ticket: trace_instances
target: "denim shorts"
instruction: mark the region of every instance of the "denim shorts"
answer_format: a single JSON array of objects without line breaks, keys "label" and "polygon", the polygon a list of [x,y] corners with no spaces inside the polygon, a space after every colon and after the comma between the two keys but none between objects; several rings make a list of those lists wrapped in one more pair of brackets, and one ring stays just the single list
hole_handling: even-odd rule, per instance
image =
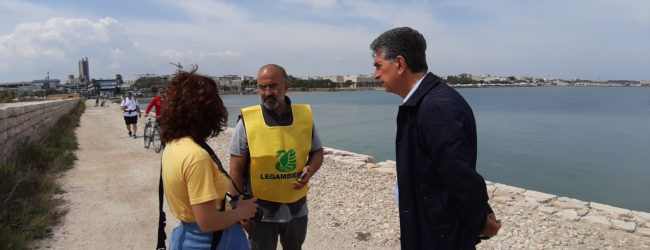
[{"label": "denim shorts", "polygon": [[[170,250],[193,249],[199,250],[200,249],[210,249],[213,232],[203,232],[196,223],[191,223],[181,222],[173,229],[170,244]],[[217,247],[218,250],[224,250],[228,249],[239,250],[249,250],[250,248],[247,237],[242,227],[239,223],[237,223],[223,230],[220,241]]]}]

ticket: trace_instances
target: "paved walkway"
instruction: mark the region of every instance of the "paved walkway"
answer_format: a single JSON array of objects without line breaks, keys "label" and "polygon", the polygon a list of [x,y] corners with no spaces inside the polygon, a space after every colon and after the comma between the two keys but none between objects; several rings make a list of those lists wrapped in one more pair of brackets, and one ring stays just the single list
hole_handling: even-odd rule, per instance
[{"label": "paved walkway", "polygon": [[76,131],[79,144],[79,148],[76,154],[78,158],[74,168],[64,174],[60,181],[65,191],[63,197],[68,203],[67,207],[69,211],[61,225],[53,230],[53,238],[41,242],[40,247],[58,249],[155,249],[157,225],[157,189],[159,174],[160,155],[143,148],[142,129],[143,125],[139,124],[138,139],[129,138],[121,114],[117,105],[109,107],[94,107],[94,102],[86,101],[86,112],[82,115],[80,126]]}]

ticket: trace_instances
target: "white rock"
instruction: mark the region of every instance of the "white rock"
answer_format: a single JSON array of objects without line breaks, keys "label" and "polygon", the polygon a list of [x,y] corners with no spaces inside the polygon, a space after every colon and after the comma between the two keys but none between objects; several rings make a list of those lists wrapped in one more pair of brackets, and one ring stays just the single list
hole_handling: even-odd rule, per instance
[{"label": "white rock", "polygon": [[546,214],[548,214],[550,215],[555,213],[560,210],[556,208],[551,206],[540,206],[536,209]]},{"label": "white rock", "polygon": [[540,204],[537,200],[527,197],[526,198],[523,202],[519,203],[526,208],[534,209],[540,205]]},{"label": "white rock", "polygon": [[581,209],[577,211],[578,215],[582,217],[583,216],[584,216],[590,212],[590,209],[586,208],[582,208],[584,209]]},{"label": "white rock", "polygon": [[496,192],[505,192],[511,194],[511,195],[523,193],[526,190],[524,189],[507,185],[498,183],[496,183],[494,184],[497,188]]},{"label": "white rock", "polygon": [[637,211],[632,211],[632,213],[635,217],[639,225],[643,225],[646,227],[650,228],[650,213],[643,212]]},{"label": "white rock", "polygon": [[631,211],[628,209],[626,209],[615,207],[609,205],[593,202],[592,201],[589,205],[592,209],[596,209],[602,211],[619,216],[631,216]]},{"label": "white rock", "polygon": [[603,225],[609,228],[612,224],[607,217],[600,215],[588,215],[581,218],[580,217],[580,221],[585,221],[590,223],[599,224]]},{"label": "white rock", "polygon": [[623,230],[629,232],[634,232],[636,228],[636,224],[633,222],[629,222],[613,219],[611,220],[612,224],[612,227],[616,229]]},{"label": "white rock", "polygon": [[575,210],[571,209],[564,209],[554,214],[554,215],[564,219],[576,221],[580,218]]},{"label": "white rock", "polygon": [[565,197],[561,197],[551,203],[558,208],[565,209],[578,209],[576,210],[582,209],[587,207],[588,203],[583,201],[578,200]]},{"label": "white rock", "polygon": [[636,230],[636,232],[644,236],[650,237],[650,228],[640,227],[639,226]]},{"label": "white rock", "polygon": [[553,199],[557,198],[557,196],[555,195],[549,194],[531,190],[526,190],[523,194],[524,196],[532,198],[538,201],[538,202],[545,203]]},{"label": "white rock", "polygon": [[494,196],[492,200],[498,203],[505,204],[509,203],[510,201],[515,200],[512,197],[508,196]]},{"label": "white rock", "polygon": [[373,169],[375,171],[379,171],[377,172],[383,173],[396,174],[396,172],[395,168],[385,167],[378,167]]}]

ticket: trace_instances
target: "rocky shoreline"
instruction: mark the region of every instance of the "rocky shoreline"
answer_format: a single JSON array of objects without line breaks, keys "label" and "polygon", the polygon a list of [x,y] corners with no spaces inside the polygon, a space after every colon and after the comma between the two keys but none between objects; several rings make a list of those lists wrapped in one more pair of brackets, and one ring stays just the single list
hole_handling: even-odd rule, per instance
[{"label": "rocky shoreline", "polygon": [[[650,249],[650,213],[620,208],[594,202],[590,202],[533,191],[492,182],[486,182],[490,202],[498,218],[503,221],[503,227],[498,236],[477,245],[481,249]],[[399,225],[397,208],[394,199],[395,161],[373,163],[373,157],[330,148],[325,148],[325,159],[322,169],[310,180],[309,205],[309,227],[304,249],[399,249]],[[210,141],[222,159],[228,160],[227,145],[232,130],[228,129],[223,135]]]}]

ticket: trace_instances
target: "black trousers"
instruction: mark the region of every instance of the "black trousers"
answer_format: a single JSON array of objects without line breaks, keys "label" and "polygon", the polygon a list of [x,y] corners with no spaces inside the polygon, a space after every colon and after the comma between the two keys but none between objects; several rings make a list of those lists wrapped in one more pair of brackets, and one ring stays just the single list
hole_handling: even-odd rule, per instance
[{"label": "black trousers", "polygon": [[298,218],[293,218],[290,222],[286,223],[260,222],[251,222],[249,230],[249,239],[252,250],[273,250],[277,249],[278,235],[283,249],[284,250],[300,250],[305,240],[308,221],[308,215]]}]

